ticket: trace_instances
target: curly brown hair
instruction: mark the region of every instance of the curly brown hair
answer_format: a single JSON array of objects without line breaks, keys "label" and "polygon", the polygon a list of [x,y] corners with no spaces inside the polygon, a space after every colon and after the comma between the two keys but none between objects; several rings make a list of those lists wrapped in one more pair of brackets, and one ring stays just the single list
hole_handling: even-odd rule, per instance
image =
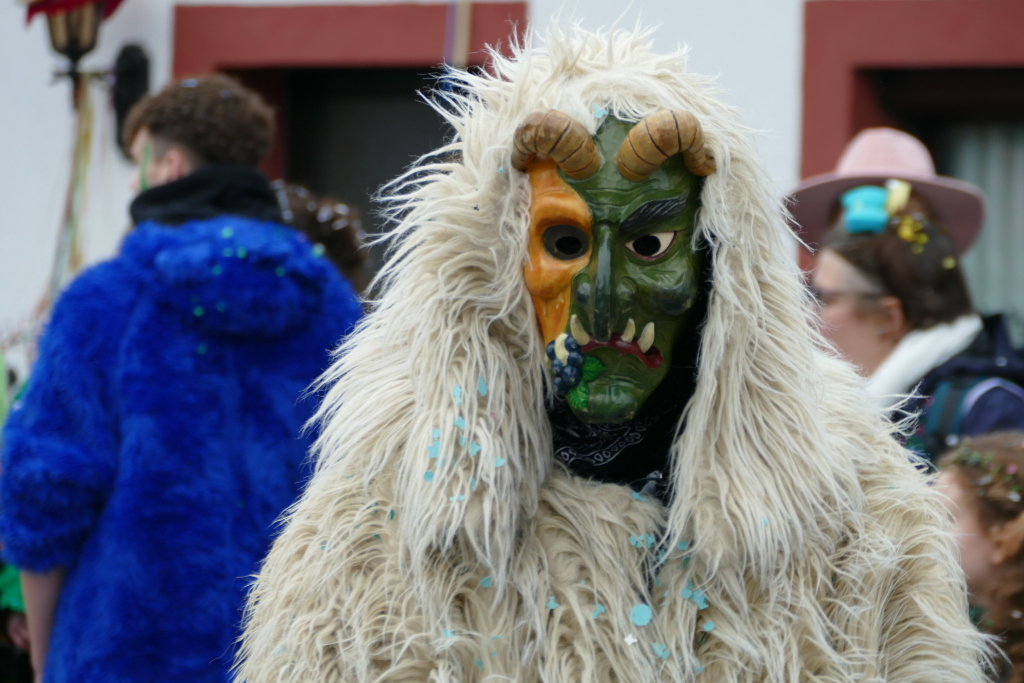
[{"label": "curly brown hair", "polygon": [[349,281],[358,294],[364,294],[373,277],[369,268],[369,253],[363,243],[364,234],[359,209],[327,197],[317,197],[304,187],[277,179],[271,185],[277,195],[285,223],[305,234],[315,244],[322,245],[328,257]]},{"label": "curly brown hair", "polygon": [[207,76],[184,78],[173,81],[155,95],[143,98],[130,110],[123,131],[123,143],[127,149],[139,132],[145,128],[159,142],[182,145],[191,155],[197,166],[213,163],[223,163],[254,167],[260,163],[270,149],[274,133],[274,112],[257,93],[246,88],[233,78],[219,74]]},{"label": "curly brown hair", "polygon": [[1024,683],[1024,432],[1010,431],[965,440],[955,449],[942,456],[939,462],[940,468],[951,471],[963,489],[974,502],[989,536],[1001,539],[1007,550],[1007,558],[994,568],[990,610],[981,626],[985,631],[1000,637],[1011,668],[1001,679],[1013,683]]},{"label": "curly brown hair", "polygon": [[[834,215],[833,226],[824,238],[823,247],[830,249],[852,265],[874,286],[877,294],[896,296],[900,301],[910,330],[923,330],[973,312],[970,294],[951,239],[941,220],[924,197],[914,191],[903,213],[894,217],[880,233],[847,233],[838,207]],[[862,305],[869,308],[877,302],[877,298],[862,300]]]}]

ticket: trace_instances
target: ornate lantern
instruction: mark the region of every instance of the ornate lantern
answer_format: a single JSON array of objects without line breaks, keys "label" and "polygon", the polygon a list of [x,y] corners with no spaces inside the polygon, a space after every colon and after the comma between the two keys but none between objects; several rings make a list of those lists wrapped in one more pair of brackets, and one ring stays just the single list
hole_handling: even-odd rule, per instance
[{"label": "ornate lantern", "polygon": [[103,1],[88,2],[74,9],[48,14],[47,18],[52,46],[58,52],[64,55],[74,64],[95,47]]},{"label": "ornate lantern", "polygon": [[67,57],[70,63],[66,73],[73,81],[74,104],[78,107],[80,74],[77,66],[80,59],[95,47],[100,23],[117,9],[123,0],[28,0],[28,21],[38,14],[44,14],[47,20],[52,45],[54,50]]}]

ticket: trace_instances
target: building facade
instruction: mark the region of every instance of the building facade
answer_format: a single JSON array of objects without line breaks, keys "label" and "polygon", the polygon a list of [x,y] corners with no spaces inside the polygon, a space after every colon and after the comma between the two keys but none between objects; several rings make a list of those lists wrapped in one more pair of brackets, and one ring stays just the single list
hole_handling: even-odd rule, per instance
[{"label": "building facade", "polygon": [[[979,243],[964,260],[981,311],[1007,310],[1024,320],[1024,269],[1015,268],[1024,246],[1024,46],[1015,33],[1024,23],[1024,4],[1016,0],[722,0],[713,2],[649,0],[631,4],[602,0],[574,4],[563,0],[428,3],[342,2],[327,0],[127,0],[100,29],[98,48],[83,60],[83,69],[108,69],[124,44],[140,44],[150,57],[153,89],[176,76],[224,69],[261,91],[278,109],[280,133],[266,169],[271,176],[299,181],[362,209],[370,229],[382,229],[371,196],[381,185],[448,134],[415,93],[435,86],[441,62],[480,67],[486,63],[485,45],[506,45],[529,26],[542,36],[550,26],[577,20],[587,28],[655,26],[652,39],[660,50],[688,45],[690,69],[714,76],[757,133],[759,151],[781,194],[803,177],[831,169],[846,142],[865,126],[892,125],[914,132],[931,147],[941,172],[980,184],[989,194],[989,219]],[[63,61],[50,49],[44,20],[25,26],[23,6],[12,1],[0,4],[0,130],[0,200],[4,209],[0,234],[0,338],[32,316],[49,283],[70,174],[73,124],[68,82],[53,78]],[[117,149],[108,87],[93,85],[92,153],[82,199],[80,237],[86,264],[113,254],[128,227],[130,165]]]},{"label": "building facade", "polygon": [[[452,12],[468,12],[468,64],[481,64],[483,43],[507,43],[511,33],[529,24],[542,35],[551,24],[575,20],[590,28],[642,25],[657,26],[652,38],[659,50],[690,46],[690,69],[717,77],[730,100],[743,111],[752,127],[762,132],[759,151],[782,192],[798,179],[802,0],[718,0],[711,2],[648,0],[630,5],[604,0],[574,4],[561,1],[429,3],[331,2],[320,0],[222,0],[216,4],[191,0],[127,0],[101,28],[97,49],[83,60],[82,69],[109,69],[122,45],[139,43],[150,56],[152,88],[159,87],[171,77],[215,68],[230,71],[264,92],[279,108],[284,135],[269,163],[270,174],[287,174],[290,168],[307,173],[306,182],[346,182],[360,190],[337,197],[372,213],[370,192],[396,170],[430,148],[429,140],[446,134],[413,92],[446,59],[457,59]],[[31,316],[46,289],[57,244],[71,164],[73,115],[68,82],[53,79],[64,63],[50,48],[44,20],[25,26],[23,5],[10,0],[0,3],[0,79],[0,130],[0,203],[4,208],[0,239],[0,333],[11,330]],[[117,150],[108,90],[98,84],[92,88],[95,118],[80,230],[85,260],[89,264],[114,252],[128,227],[130,165]],[[423,130],[419,139],[397,140],[387,167],[359,168],[344,146],[354,140],[328,132],[361,120],[371,122],[389,102],[393,114]],[[301,131],[318,124],[338,157],[304,158],[302,133],[288,127]]]}]

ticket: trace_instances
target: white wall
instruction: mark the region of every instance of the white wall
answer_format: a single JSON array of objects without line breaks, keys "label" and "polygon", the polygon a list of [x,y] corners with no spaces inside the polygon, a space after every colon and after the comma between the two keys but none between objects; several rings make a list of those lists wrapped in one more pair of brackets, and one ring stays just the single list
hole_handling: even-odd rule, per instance
[{"label": "white wall", "polygon": [[654,36],[655,48],[666,52],[684,44],[690,48],[688,67],[691,71],[717,77],[726,94],[726,100],[740,109],[750,125],[759,131],[758,148],[765,165],[777,184],[788,191],[798,181],[803,37],[803,0],[633,0],[632,4],[620,0],[536,0],[532,3],[531,18],[539,28],[563,16],[579,18],[585,27],[592,29],[612,26],[617,20],[623,28],[631,28],[637,23],[658,26]]},{"label": "white wall", "polygon": [[[637,22],[660,25],[655,35],[655,46],[666,51],[684,43],[691,47],[690,69],[718,76],[729,100],[743,111],[750,124],[764,133],[757,144],[768,169],[781,189],[789,188],[798,179],[803,0],[634,0],[627,10],[623,0],[582,0],[577,4],[555,0],[532,0],[531,19],[541,31],[560,14],[578,19],[589,29],[608,27],[621,17],[625,27]],[[23,5],[8,0],[0,2],[0,269],[0,336],[27,317],[41,296],[48,278],[69,172],[72,124],[69,82],[53,82],[52,72],[63,65],[60,57],[50,50],[44,20],[38,19],[26,28]],[[101,30],[98,50],[83,60],[83,69],[111,66],[118,50],[128,42],[140,42],[150,55],[154,88],[170,77],[174,4],[229,4],[246,5],[333,4],[336,0],[182,0],[127,0]],[[92,262],[114,253],[127,225],[129,166],[114,147],[112,113],[97,90],[97,119],[93,160],[83,231],[86,259]]]},{"label": "white wall", "polygon": [[[25,319],[41,298],[48,282],[70,171],[72,132],[71,84],[65,79],[54,83],[53,72],[64,67],[63,59],[51,50],[44,19],[38,18],[26,28],[22,4],[0,1],[0,208],[0,336]],[[128,223],[126,208],[130,198],[128,187],[130,168],[114,144],[113,114],[103,89],[94,90],[96,120],[93,153],[82,233],[85,256],[90,263],[113,254]],[[155,82],[160,82],[170,74],[172,2],[161,0],[128,0],[101,30],[98,49],[83,60],[82,69],[109,68],[121,46],[129,42],[142,42],[150,54]]]}]

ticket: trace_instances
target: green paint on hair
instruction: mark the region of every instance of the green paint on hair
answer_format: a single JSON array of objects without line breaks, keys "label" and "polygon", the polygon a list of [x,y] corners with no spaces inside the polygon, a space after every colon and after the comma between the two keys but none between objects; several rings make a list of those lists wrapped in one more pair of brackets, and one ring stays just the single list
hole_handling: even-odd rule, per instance
[{"label": "green paint on hair", "polygon": [[147,142],[143,146],[142,158],[140,163],[139,172],[139,184],[140,192],[148,190],[149,186],[147,179],[147,174],[148,168],[152,154],[152,148],[151,143]]}]

